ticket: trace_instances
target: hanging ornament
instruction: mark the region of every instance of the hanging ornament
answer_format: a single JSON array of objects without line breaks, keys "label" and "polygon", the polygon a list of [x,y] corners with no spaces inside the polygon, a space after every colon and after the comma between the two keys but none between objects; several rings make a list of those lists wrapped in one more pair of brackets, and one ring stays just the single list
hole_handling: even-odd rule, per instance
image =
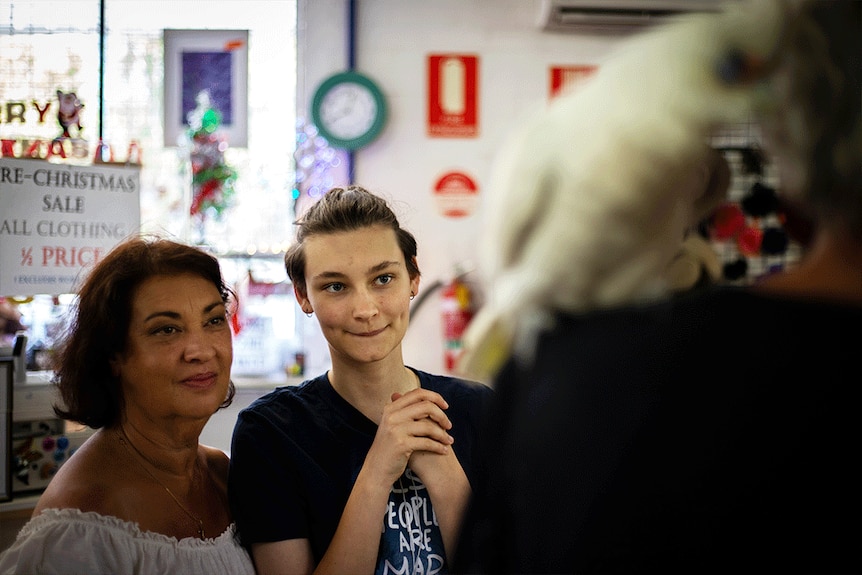
[{"label": "hanging ornament", "polygon": [[223,158],[228,146],[226,135],[220,130],[221,118],[220,112],[212,108],[208,91],[201,91],[196,100],[198,106],[188,114],[189,127],[187,134],[190,144],[190,158],[192,177],[192,199],[190,209],[190,214],[197,217],[201,223],[210,214],[220,221],[226,210],[233,205],[234,185],[237,173]]},{"label": "hanging ornament", "polygon": [[58,103],[57,121],[63,133],[57,138],[72,138],[72,128],[75,135],[80,139],[83,128],[81,122],[81,116],[84,105],[79,99],[76,92],[64,92],[58,89],[56,92]]}]

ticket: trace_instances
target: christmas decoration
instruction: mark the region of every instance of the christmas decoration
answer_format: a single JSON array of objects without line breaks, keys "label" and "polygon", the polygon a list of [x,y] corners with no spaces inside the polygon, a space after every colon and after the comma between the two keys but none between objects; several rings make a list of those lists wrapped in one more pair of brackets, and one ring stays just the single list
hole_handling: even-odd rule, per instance
[{"label": "christmas decoration", "polygon": [[57,119],[62,131],[60,138],[71,138],[70,128],[76,128],[79,138],[82,130],[81,117],[81,112],[85,105],[79,99],[76,92],[64,92],[58,89],[56,92],[58,103],[58,108]]},{"label": "christmas decoration", "polygon": [[295,186],[293,192],[293,198],[296,204],[296,212],[301,213],[301,203],[313,203],[329,189],[333,186],[333,178],[329,170],[340,164],[340,160],[334,148],[330,146],[328,140],[320,135],[315,125],[300,118],[296,124],[296,145],[294,154],[295,166]]},{"label": "christmas decoration", "polygon": [[192,197],[190,213],[202,222],[207,216],[213,216],[217,219],[221,219],[226,209],[231,206],[234,194],[234,185],[237,175],[235,170],[225,162],[224,155],[228,147],[226,136],[218,129],[221,123],[221,114],[211,106],[209,93],[203,90],[196,99],[197,107],[188,114],[189,128],[187,132],[191,145],[190,154],[192,178]]}]

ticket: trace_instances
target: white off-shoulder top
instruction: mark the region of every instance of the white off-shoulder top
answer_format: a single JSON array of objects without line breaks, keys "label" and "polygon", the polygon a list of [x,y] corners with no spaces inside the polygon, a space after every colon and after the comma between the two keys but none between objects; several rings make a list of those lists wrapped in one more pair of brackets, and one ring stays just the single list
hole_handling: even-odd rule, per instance
[{"label": "white off-shoulder top", "polygon": [[193,538],[178,539],[154,532],[142,531],[137,524],[92,512],[85,512],[75,509],[46,509],[23,527],[12,545],[0,555],[0,574],[91,575],[125,574],[146,575],[183,574],[196,575],[205,574],[254,575],[254,569],[250,556],[238,541],[235,524],[231,524],[226,531],[217,537],[204,540]]}]

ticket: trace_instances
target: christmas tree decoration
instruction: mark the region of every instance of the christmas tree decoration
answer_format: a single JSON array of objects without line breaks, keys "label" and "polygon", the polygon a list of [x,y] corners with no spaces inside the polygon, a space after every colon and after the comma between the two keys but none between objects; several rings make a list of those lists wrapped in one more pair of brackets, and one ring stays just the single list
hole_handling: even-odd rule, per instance
[{"label": "christmas tree decoration", "polygon": [[187,132],[190,143],[190,156],[192,179],[192,199],[189,213],[201,222],[211,216],[220,220],[227,209],[233,205],[234,185],[237,176],[236,171],[223,159],[228,146],[227,138],[219,128],[221,124],[221,114],[212,108],[208,92],[202,91],[196,99],[197,106],[188,116],[189,128]]}]

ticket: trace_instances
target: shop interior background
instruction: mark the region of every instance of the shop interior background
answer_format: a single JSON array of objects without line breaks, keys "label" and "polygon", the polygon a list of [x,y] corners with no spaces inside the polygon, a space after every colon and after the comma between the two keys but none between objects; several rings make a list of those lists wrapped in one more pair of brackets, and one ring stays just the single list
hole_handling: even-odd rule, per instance
[{"label": "shop interior background", "polygon": [[[163,145],[164,29],[240,29],[249,31],[248,89],[248,147],[227,147],[224,161],[237,172],[233,205],[221,220],[209,217],[202,241],[220,257],[228,281],[240,287],[248,284],[249,277],[263,284],[277,284],[285,279],[281,258],[293,219],[296,50],[295,36],[296,6],[292,0],[231,2],[105,0],[104,5],[105,37],[101,134],[120,162],[132,141],[140,145],[142,165],[140,194],[142,231],[160,233],[191,241],[194,230],[189,230],[189,143],[180,137],[174,146]],[[84,104],[81,135],[94,150],[99,135],[101,3],[97,0],[1,0],[0,5],[0,106],[9,101],[45,101],[54,99],[55,90],[73,91]],[[265,295],[247,294],[242,311],[249,329],[238,335],[236,375],[258,376],[283,373],[282,368],[301,345],[298,339],[293,298],[288,289],[268,289]],[[42,369],[72,296],[66,294],[36,295],[31,303],[19,306],[28,327],[30,369]],[[53,115],[43,123],[0,122],[0,137],[56,137],[58,128]]]},{"label": "shop interior background", "polygon": [[[241,289],[245,327],[236,338],[234,376],[240,388],[234,407],[216,414],[200,439],[227,451],[236,411],[272,386],[301,381],[303,376],[286,376],[300,353],[304,358],[305,376],[317,375],[328,367],[328,352],[315,320],[299,313],[282,265],[282,253],[292,236],[296,182],[309,163],[322,168],[317,188],[356,182],[389,199],[404,226],[417,236],[422,280],[420,287],[421,308],[415,310],[403,347],[407,364],[436,373],[446,372],[440,288],[461,273],[481,301],[475,271],[484,200],[494,192],[487,187],[495,152],[523,113],[552,99],[552,70],[597,66],[625,34],[550,30],[543,26],[543,0],[255,0],[244,1],[154,0],[104,0],[106,33],[103,137],[121,156],[132,139],[142,147],[141,216],[144,229],[188,237],[188,150],[181,145],[164,147],[162,126],[164,80],[163,29],[248,29],[248,147],[229,146],[224,158],[237,170],[236,201],[221,222],[209,222],[204,240],[221,259],[228,279]],[[0,102],[50,98],[57,89],[75,90],[85,105],[84,135],[95,145],[99,91],[100,0],[0,0]],[[376,141],[353,153],[332,149],[315,138],[307,117],[314,91],[327,77],[352,67],[377,81],[390,106],[386,126]],[[443,54],[477,58],[477,130],[470,137],[441,137],[428,134],[429,58]],[[758,136],[755,126],[741,125],[728,130],[715,144],[726,148],[735,176],[731,196],[741,200],[757,183],[775,184],[769,165],[759,172],[748,171],[741,151],[756,148]],[[49,347],[71,295],[39,295],[25,307],[25,323],[31,326],[30,345]],[[434,186],[444,174],[466,174],[477,186],[476,198],[467,214],[453,216],[442,209]],[[795,251],[776,257],[747,256],[749,273],[735,281],[750,281],[772,265],[783,265]],[[735,242],[715,243],[726,263],[740,258]],[[0,122],[0,136],[16,133],[20,126]],[[46,133],[28,135],[54,137],[57,125],[46,123]],[[716,6],[716,0],[691,0],[690,5]]]}]

